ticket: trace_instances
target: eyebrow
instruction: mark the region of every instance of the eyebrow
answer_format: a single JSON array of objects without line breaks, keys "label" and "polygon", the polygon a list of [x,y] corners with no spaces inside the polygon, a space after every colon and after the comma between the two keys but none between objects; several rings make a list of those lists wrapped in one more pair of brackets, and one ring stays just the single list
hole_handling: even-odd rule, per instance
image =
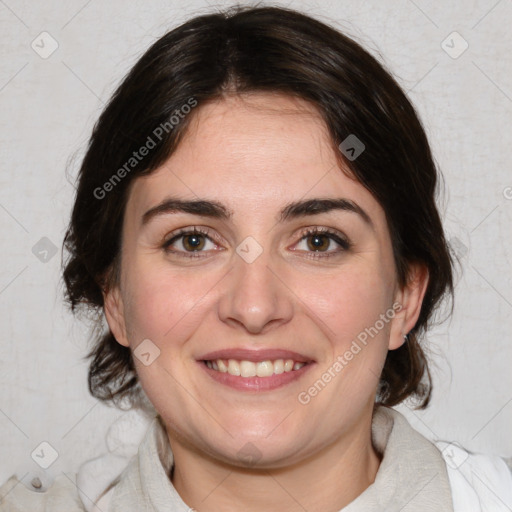
[{"label": "eyebrow", "polygon": [[[359,215],[366,224],[373,228],[373,223],[370,217],[358,204],[351,200],[343,198],[314,198],[306,200],[293,202],[286,205],[281,211],[279,215],[278,221],[283,222],[291,220],[296,218],[316,215],[338,210],[351,212]],[[221,220],[228,220],[233,216],[233,212],[222,204],[213,200],[186,200],[175,198],[167,198],[159,204],[145,212],[142,217],[142,225],[144,225],[157,216],[165,214],[182,212]]]}]

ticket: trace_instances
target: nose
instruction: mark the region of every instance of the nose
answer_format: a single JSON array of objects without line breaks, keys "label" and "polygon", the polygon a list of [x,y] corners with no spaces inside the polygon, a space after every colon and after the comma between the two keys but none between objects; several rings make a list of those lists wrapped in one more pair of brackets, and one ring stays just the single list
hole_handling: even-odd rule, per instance
[{"label": "nose", "polygon": [[257,334],[266,332],[290,321],[293,315],[293,293],[286,284],[285,276],[280,273],[277,263],[272,263],[270,255],[264,251],[256,260],[249,263],[236,254],[234,260],[234,267],[226,277],[225,287],[219,301],[219,318],[224,322],[232,326],[243,329],[252,334]]}]

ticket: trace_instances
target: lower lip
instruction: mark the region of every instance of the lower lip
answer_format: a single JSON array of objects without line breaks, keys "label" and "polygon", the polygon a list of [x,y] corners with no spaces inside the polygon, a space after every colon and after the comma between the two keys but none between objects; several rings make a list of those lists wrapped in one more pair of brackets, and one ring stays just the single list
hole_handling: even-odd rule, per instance
[{"label": "lower lip", "polygon": [[208,368],[203,361],[197,361],[203,369],[214,380],[219,383],[241,391],[268,391],[277,389],[299,379],[307,373],[314,363],[310,363],[306,364],[298,370],[294,370],[280,374],[276,374],[266,377],[246,377],[236,376]]}]

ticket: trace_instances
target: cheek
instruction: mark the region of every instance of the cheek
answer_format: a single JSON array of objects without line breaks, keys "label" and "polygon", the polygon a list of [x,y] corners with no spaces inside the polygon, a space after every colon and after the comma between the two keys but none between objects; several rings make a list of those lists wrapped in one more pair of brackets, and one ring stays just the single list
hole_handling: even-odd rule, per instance
[{"label": "cheek", "polygon": [[143,271],[133,272],[130,278],[126,280],[126,294],[129,298],[125,314],[128,336],[132,351],[144,340],[148,339],[158,347],[159,352],[154,361],[147,365],[134,358],[138,377],[148,397],[159,412],[169,408],[182,411],[188,408],[179,383],[187,380],[187,367],[184,363],[188,358],[188,340],[192,337],[202,313],[201,300],[205,293],[205,285],[203,281],[174,273],[170,276],[168,269],[160,268],[153,263]]},{"label": "cheek", "polygon": [[354,338],[366,328],[373,326],[381,314],[385,313],[392,305],[392,287],[389,280],[367,266],[361,269],[351,266],[334,277],[327,279],[308,281],[304,287],[304,300],[310,310],[323,320],[325,329],[330,338],[342,344]]},{"label": "cheek", "polygon": [[180,275],[171,275],[163,269],[159,269],[153,265],[151,271],[135,272],[127,284],[128,306],[126,310],[126,317],[127,331],[131,337],[130,342],[150,338],[157,346],[163,346],[165,341],[171,338],[177,342],[186,336],[187,327],[190,323],[194,310],[200,306],[201,298],[204,294],[204,281]]}]

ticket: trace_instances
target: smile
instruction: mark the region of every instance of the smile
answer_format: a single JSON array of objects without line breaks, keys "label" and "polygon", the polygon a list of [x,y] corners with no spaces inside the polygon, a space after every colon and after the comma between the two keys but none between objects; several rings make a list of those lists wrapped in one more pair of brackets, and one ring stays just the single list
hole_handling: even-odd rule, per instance
[{"label": "smile", "polygon": [[299,379],[315,365],[315,360],[309,356],[288,350],[280,349],[273,349],[255,350],[240,348],[234,348],[215,351],[200,356],[197,361],[211,379],[215,382],[239,391],[269,391],[282,387]]},{"label": "smile", "polygon": [[298,371],[307,363],[295,361],[292,359],[263,360],[265,361],[256,362],[245,360],[238,360],[230,359],[228,360],[220,359],[208,360],[204,362],[209,369],[223,373],[227,373],[234,376],[239,376],[244,378],[257,377],[269,377],[273,375],[279,375],[287,372]]}]

